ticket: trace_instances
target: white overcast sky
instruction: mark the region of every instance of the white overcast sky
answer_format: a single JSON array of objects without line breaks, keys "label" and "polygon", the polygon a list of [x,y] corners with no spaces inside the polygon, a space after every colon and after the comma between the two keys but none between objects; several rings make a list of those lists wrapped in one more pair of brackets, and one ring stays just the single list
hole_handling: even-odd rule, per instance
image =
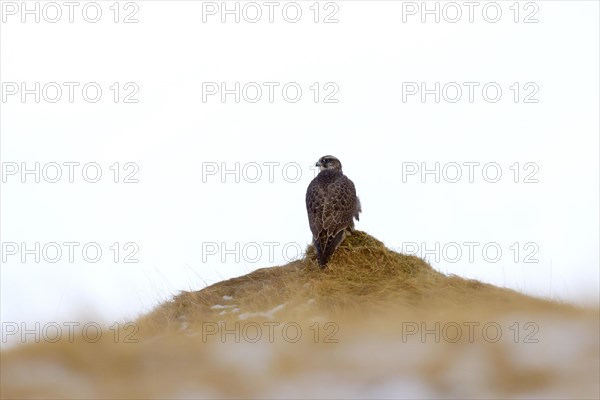
[{"label": "white overcast sky", "polygon": [[[105,322],[129,320],[182,290],[192,290],[263,267],[284,264],[311,241],[304,201],[306,187],[315,174],[311,166],[324,154],[336,155],[355,184],[364,209],[358,226],[393,248],[425,255],[436,269],[537,295],[579,303],[597,304],[599,276],[599,5],[594,1],[477,2],[472,10],[462,3],[427,2],[428,8],[440,14],[422,14],[422,2],[369,1],[238,3],[239,17],[222,13],[222,3],[192,1],[80,2],[71,9],[62,2],[26,2],[32,13],[24,13],[20,2],[3,1],[0,45],[2,190],[1,195],[1,322],[44,322],[95,318]],[[85,244],[91,258],[99,246],[103,255],[93,264],[81,256]],[[86,178],[93,179],[98,165],[102,175],[97,183],[86,183],[81,168],[89,163]],[[34,169],[39,162],[40,183],[32,173],[21,177],[22,168]],[[40,243],[39,264],[33,254],[22,253]],[[66,242],[74,242],[74,261],[70,263]],[[422,169],[434,170],[439,166],[439,184],[434,173],[421,176]],[[62,177],[53,184],[57,165],[61,166]],[[63,255],[52,264],[57,246]],[[69,182],[69,165],[73,165],[73,183]],[[137,263],[123,262],[132,253]],[[97,86],[103,91],[94,103]],[[226,2],[233,11],[237,2]]]}]

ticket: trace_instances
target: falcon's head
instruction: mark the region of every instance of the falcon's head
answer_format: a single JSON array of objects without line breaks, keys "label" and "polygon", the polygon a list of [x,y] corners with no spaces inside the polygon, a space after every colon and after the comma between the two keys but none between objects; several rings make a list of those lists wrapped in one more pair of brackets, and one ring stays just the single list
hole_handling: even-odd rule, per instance
[{"label": "falcon's head", "polygon": [[321,157],[317,163],[316,162],[315,166],[319,167],[320,171],[322,171],[328,169],[340,170],[341,172],[342,167],[341,162],[335,157],[330,155],[326,155],[326,156]]}]

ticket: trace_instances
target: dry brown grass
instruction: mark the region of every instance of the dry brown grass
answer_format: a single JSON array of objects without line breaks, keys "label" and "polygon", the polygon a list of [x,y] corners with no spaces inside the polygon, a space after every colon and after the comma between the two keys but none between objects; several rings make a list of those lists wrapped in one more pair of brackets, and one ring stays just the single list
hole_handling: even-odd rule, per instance
[{"label": "dry brown grass", "polygon": [[[515,291],[436,272],[423,259],[390,251],[381,242],[359,230],[344,241],[325,270],[318,269],[313,248],[309,247],[305,258],[283,266],[257,270],[247,275],[221,282],[197,292],[184,292],[137,320],[139,343],[115,343],[111,335],[97,343],[47,343],[22,346],[2,353],[2,397],[93,397],[130,398],[217,397],[456,397],[598,397],[598,311],[526,296]],[[256,327],[262,328],[262,337],[253,343]],[[297,341],[291,340],[297,326],[303,331]],[[292,324],[292,335],[284,336],[283,327]],[[496,325],[503,331],[497,341],[493,336]],[[493,328],[487,337],[481,329],[488,324]],[[455,326],[462,327],[462,335],[455,340]],[[423,328],[435,331],[422,337]],[[266,334],[272,327],[273,337]],[[469,335],[468,326],[475,330]]]},{"label": "dry brown grass", "polygon": [[[518,311],[524,308],[575,309],[571,306],[527,296],[511,290],[455,276],[447,276],[435,270],[421,258],[390,251],[382,243],[364,232],[358,231],[347,238],[334,255],[328,266],[322,271],[318,266],[313,245],[308,247],[305,258],[280,267],[259,269],[247,275],[221,282],[196,292],[183,292],[138,321],[150,332],[162,331],[174,321],[185,319],[194,322],[237,320],[240,314],[264,312],[284,303],[286,304],[286,315],[296,318],[309,318],[312,314],[342,318],[346,316],[354,318],[357,312],[383,312],[402,309],[406,311],[417,310],[419,314],[433,310],[462,310],[483,307],[486,311],[498,307],[505,311]],[[222,309],[210,308],[223,302],[223,296],[231,296],[238,304],[239,312],[222,314]],[[311,307],[306,306],[310,299]]]}]

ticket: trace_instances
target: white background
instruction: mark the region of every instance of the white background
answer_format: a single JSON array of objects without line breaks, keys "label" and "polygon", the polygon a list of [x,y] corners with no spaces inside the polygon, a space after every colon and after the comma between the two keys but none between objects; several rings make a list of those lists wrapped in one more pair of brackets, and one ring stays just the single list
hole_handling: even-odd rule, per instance
[{"label": "white background", "polygon": [[[497,2],[502,14],[496,23],[487,22],[481,12],[486,2],[478,3],[470,23],[467,7],[458,2],[463,17],[451,24],[455,11],[439,1],[440,21],[435,23],[435,15],[407,14],[416,3],[385,1],[339,1],[331,5],[320,4],[319,23],[314,23],[314,2],[297,2],[303,14],[296,24],[282,17],[283,2],[275,8],[273,24],[268,21],[268,8],[259,2],[263,15],[259,22],[234,21],[235,16],[202,15],[213,6],[194,1],[119,3],[118,23],[114,23],[114,1],[98,2],[103,16],[94,24],[82,17],[83,1],[76,7],[70,24],[67,7],[57,2],[63,14],[57,23],[45,21],[41,1],[39,24],[31,14],[21,23],[21,2],[16,14],[2,2],[0,79],[3,83],[0,130],[3,177],[1,196],[1,242],[21,244],[79,242],[73,264],[66,253],[55,263],[5,253],[1,269],[1,322],[42,322],[93,319],[107,323],[130,320],[182,290],[192,290],[263,267],[284,264],[311,241],[304,205],[305,188],[314,176],[313,162],[325,154],[337,155],[356,187],[364,209],[357,226],[396,249],[440,249],[426,256],[436,269],[545,297],[583,304],[598,304],[599,7],[595,1],[539,1],[520,5],[516,24],[513,2]],[[36,164],[79,162],[72,184],[65,166],[60,182],[36,181],[34,175],[6,175],[14,163],[32,168]],[[261,99],[255,104],[229,94],[223,103],[219,94],[202,99],[205,82],[225,83],[229,89],[255,81],[264,88]],[[7,89],[24,82],[29,89],[52,82],[78,82],[71,104],[66,85],[59,101],[51,104],[44,95],[7,95]],[[426,83],[428,89],[454,82],[464,89],[457,103],[447,101],[455,92],[442,93],[438,104],[432,95],[403,97],[403,82]],[[408,167],[462,165],[462,179],[451,184],[455,169],[446,169],[438,184],[432,174],[403,176]],[[88,183],[82,178],[81,165],[95,161],[103,170],[99,183]],[[104,253],[94,264],[83,260],[80,247],[89,242],[99,243]],[[281,87],[292,81],[302,87],[301,99],[293,104],[282,97]],[[95,104],[82,98],[81,87],[95,81],[104,91]],[[499,84],[503,93],[496,103],[483,98],[481,88],[487,83]],[[123,263],[123,245],[131,241],[138,246],[137,263]],[[496,173],[482,176],[482,165],[497,162],[503,174],[497,183],[488,182]],[[498,262],[486,260],[481,250],[487,242],[502,248]],[[138,183],[123,183],[126,162],[136,163]],[[336,103],[324,103],[325,83],[337,85]],[[136,103],[124,103],[127,82],[137,84]],[[537,183],[525,183],[525,163],[535,163]],[[526,82],[536,85],[535,103],[524,103]],[[235,254],[202,252],[212,245],[240,250]],[[278,82],[272,104],[264,82]],[[117,264],[109,247],[117,241],[122,246]],[[479,163],[471,183],[465,162]],[[121,88],[117,104],[109,87],[117,81]],[[221,175],[223,166],[233,170],[238,162],[240,174]],[[472,103],[465,82],[477,82]],[[320,96],[316,104],[310,86],[319,82]],[[472,261],[464,242],[477,242]],[[113,163],[120,162],[119,183],[114,183]],[[510,87],[517,81],[521,91],[517,103]],[[134,11],[138,23],[123,23],[124,17]],[[338,23],[323,23],[324,17],[334,11]],[[216,175],[202,175],[215,164],[220,168]],[[262,166],[260,179],[252,184],[257,165]],[[461,246],[462,256],[454,263],[456,244]],[[521,172],[515,184],[514,165],[518,161]],[[276,163],[272,180],[266,163]],[[523,262],[535,248],[534,263]],[[493,4],[485,18],[496,17]],[[272,258],[265,242],[274,242]],[[530,13],[537,23],[523,22]],[[56,11],[46,8],[50,20]]]}]

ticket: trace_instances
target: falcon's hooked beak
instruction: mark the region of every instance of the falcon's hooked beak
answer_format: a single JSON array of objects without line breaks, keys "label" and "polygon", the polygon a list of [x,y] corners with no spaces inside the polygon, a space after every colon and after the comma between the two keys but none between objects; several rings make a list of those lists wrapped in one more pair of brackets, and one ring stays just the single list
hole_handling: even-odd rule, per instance
[{"label": "falcon's hooked beak", "polygon": [[322,171],[325,169],[322,163],[318,161],[318,162],[315,163],[315,167],[319,167],[319,170]]}]

